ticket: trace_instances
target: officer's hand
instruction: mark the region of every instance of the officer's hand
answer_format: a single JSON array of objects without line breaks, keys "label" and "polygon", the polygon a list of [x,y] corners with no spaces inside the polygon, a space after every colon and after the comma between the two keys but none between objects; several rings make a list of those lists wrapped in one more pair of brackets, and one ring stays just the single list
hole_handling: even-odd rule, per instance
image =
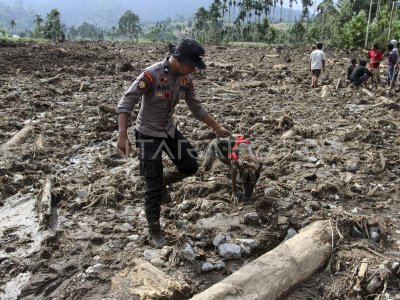
[{"label": "officer's hand", "polygon": [[129,157],[129,155],[132,149],[132,146],[130,141],[126,133],[120,133],[118,139],[117,144],[117,148],[120,155],[125,157]]},{"label": "officer's hand", "polygon": [[230,131],[229,131],[223,127],[220,126],[219,128],[215,130],[215,133],[217,137],[225,137],[230,136],[232,135]]}]

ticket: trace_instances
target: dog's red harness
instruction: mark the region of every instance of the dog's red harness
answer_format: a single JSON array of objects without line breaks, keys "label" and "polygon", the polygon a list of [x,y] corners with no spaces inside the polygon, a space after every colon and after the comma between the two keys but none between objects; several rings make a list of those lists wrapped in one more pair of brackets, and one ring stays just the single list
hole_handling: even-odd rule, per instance
[{"label": "dog's red harness", "polygon": [[237,161],[239,159],[237,146],[241,143],[251,144],[249,139],[244,139],[243,136],[240,135],[236,137],[235,143],[229,156],[230,159],[234,161]]}]

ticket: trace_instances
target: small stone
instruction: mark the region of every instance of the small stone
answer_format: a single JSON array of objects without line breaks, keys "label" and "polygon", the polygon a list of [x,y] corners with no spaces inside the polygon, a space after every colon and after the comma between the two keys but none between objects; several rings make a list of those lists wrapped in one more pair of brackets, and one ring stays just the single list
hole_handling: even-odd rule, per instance
[{"label": "small stone", "polygon": [[318,158],[314,157],[309,157],[308,156],[307,161],[311,163],[316,163],[318,160]]},{"label": "small stone", "polygon": [[295,229],[291,228],[290,227],[284,240],[284,241],[288,240],[293,237],[297,234],[297,231]]},{"label": "small stone", "polygon": [[376,291],[381,287],[383,283],[378,276],[374,276],[371,281],[368,283],[367,288],[368,293],[371,294],[375,293],[375,291]]},{"label": "small stone", "polygon": [[161,249],[160,256],[165,259],[166,259],[173,250],[173,247],[169,246],[165,246]]},{"label": "small stone", "polygon": [[160,252],[162,251],[158,250],[150,249],[146,249],[143,254],[144,260],[149,261],[150,261],[156,258],[160,257]]},{"label": "small stone", "polygon": [[214,237],[213,241],[213,245],[216,247],[220,245],[222,243],[226,241],[226,236],[220,233],[219,233]]},{"label": "small stone", "polygon": [[202,271],[204,272],[208,272],[214,270],[216,268],[212,263],[206,262],[204,263],[203,263],[202,267]]},{"label": "small stone", "polygon": [[93,257],[94,262],[95,261],[98,261],[102,258],[98,255],[97,255]]},{"label": "small stone", "polygon": [[215,269],[220,270],[225,268],[225,263],[221,261],[216,262],[215,265],[214,263]]},{"label": "small stone", "polygon": [[189,261],[193,261],[195,260],[197,256],[192,247],[188,244],[186,244],[186,248],[182,251],[182,253],[185,259]]},{"label": "small stone", "polygon": [[358,167],[356,163],[349,163],[346,167],[346,171],[353,173],[357,171],[358,169]]},{"label": "small stone", "polygon": [[224,244],[219,245],[218,250],[219,255],[227,259],[237,259],[241,257],[241,252],[242,250],[240,246],[235,244],[226,243]]},{"label": "small stone", "polygon": [[257,212],[253,212],[246,214],[244,217],[244,223],[250,225],[256,225],[260,224],[260,221],[259,216]]},{"label": "small stone", "polygon": [[355,225],[351,227],[350,232],[350,236],[358,238],[365,238],[365,234],[364,233],[358,226]]},{"label": "small stone", "polygon": [[165,262],[160,258],[158,257],[153,259],[149,262],[156,267],[160,268],[165,266]]},{"label": "small stone", "polygon": [[252,239],[237,239],[235,240],[250,247],[251,251],[252,250],[258,247],[258,242],[256,240]]},{"label": "small stone", "polygon": [[309,206],[308,206],[304,207],[304,208],[308,214],[312,214],[313,213],[313,209]]},{"label": "small stone", "polygon": [[369,230],[370,239],[376,243],[378,243],[380,240],[380,230],[378,226],[371,226],[370,225]]},{"label": "small stone", "polygon": [[127,237],[127,238],[130,242],[137,241],[139,239],[139,235],[138,234],[134,234]]},{"label": "small stone", "polygon": [[285,216],[278,216],[278,225],[282,225],[290,223],[288,221],[288,218]]},{"label": "small stone", "polygon": [[391,270],[396,270],[398,267],[399,269],[400,263],[398,262],[393,262],[391,268],[393,269]]},{"label": "small stone", "polygon": [[88,277],[96,277],[98,273],[99,270],[104,267],[104,265],[99,263],[98,263],[93,266],[88,267],[85,272]]},{"label": "small stone", "polygon": [[250,254],[251,250],[249,246],[244,244],[242,244],[240,245],[242,253]]},{"label": "small stone", "polygon": [[314,211],[317,211],[321,209],[321,206],[319,202],[317,201],[311,201],[310,200],[309,205]]}]

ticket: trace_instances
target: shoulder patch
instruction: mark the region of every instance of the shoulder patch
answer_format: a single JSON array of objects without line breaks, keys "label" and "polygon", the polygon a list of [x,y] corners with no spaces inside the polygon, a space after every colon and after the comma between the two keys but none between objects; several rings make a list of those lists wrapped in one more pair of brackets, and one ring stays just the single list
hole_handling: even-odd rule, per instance
[{"label": "shoulder patch", "polygon": [[149,86],[148,82],[144,79],[140,79],[138,83],[138,90],[144,90]]},{"label": "shoulder patch", "polygon": [[151,83],[154,81],[151,75],[146,71],[144,71],[143,74],[144,77]]}]

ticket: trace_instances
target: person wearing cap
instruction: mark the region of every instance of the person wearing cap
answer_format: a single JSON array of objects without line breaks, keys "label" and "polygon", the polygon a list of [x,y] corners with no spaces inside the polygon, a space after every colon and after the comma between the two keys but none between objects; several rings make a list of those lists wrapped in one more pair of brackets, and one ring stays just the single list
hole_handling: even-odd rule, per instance
[{"label": "person wearing cap", "polygon": [[[140,175],[145,177],[145,213],[148,224],[149,240],[152,245],[158,247],[163,247],[166,243],[160,224],[160,206],[162,202],[170,201],[167,186],[168,186],[194,174],[198,171],[197,154],[189,142],[176,127],[173,121],[174,108],[182,98],[196,118],[204,122],[214,130],[217,137],[229,136],[230,132],[215,121],[208,113],[197,98],[191,74],[197,69],[205,69],[206,66],[202,58],[206,51],[195,39],[183,39],[177,46],[169,45],[170,55],[163,60],[143,70],[123,95],[117,106],[119,132],[117,147],[121,155],[128,156],[131,147],[127,132],[129,118],[135,105],[142,99],[140,109],[136,119],[135,137],[139,154],[140,170]],[[162,157],[162,150],[166,153],[175,165],[175,170],[163,170]]]}]

